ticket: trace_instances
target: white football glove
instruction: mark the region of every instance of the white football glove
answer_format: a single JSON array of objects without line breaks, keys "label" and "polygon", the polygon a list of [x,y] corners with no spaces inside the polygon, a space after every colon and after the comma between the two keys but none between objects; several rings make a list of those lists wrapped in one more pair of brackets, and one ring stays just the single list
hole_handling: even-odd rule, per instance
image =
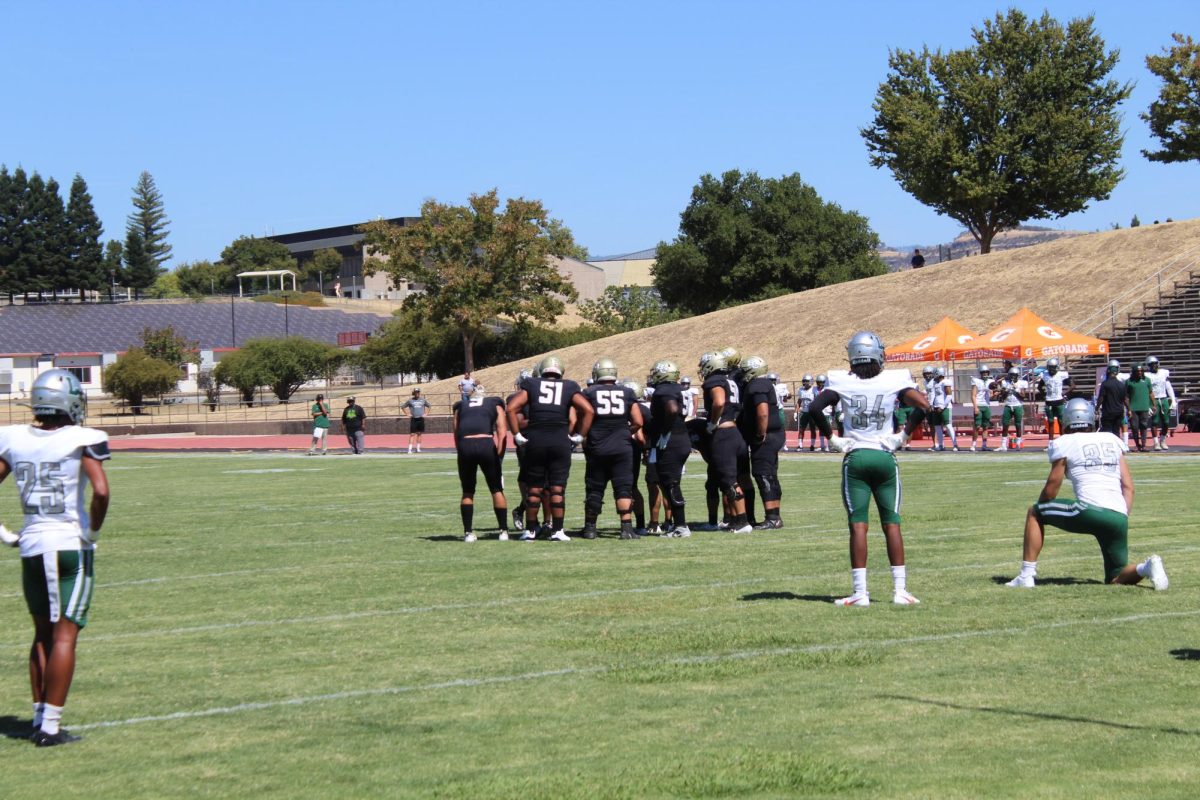
[{"label": "white football glove", "polygon": [[829,441],[830,448],[837,452],[848,453],[853,450],[856,445],[855,440],[846,437],[830,436]]},{"label": "white football glove", "polygon": [[665,450],[668,445],[670,437],[669,433],[660,436],[655,446],[655,450]]},{"label": "white football glove", "polygon": [[19,533],[14,533],[1,523],[0,524],[0,543],[12,547],[18,546],[19,540]]},{"label": "white football glove", "polygon": [[522,445],[528,443],[529,439],[522,434],[521,432],[517,432],[514,436],[515,444]]},{"label": "white football glove", "polygon": [[573,444],[578,445],[582,443],[583,439],[582,435],[578,434],[573,434],[568,437]]},{"label": "white football glove", "polygon": [[909,443],[910,438],[905,432],[901,432],[887,435],[881,438],[880,442],[884,449],[890,452],[894,452],[900,450]]}]

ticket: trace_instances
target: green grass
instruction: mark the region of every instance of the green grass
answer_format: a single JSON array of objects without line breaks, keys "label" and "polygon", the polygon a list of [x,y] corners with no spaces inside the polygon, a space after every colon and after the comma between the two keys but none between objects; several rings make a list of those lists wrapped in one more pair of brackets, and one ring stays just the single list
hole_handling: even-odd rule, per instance
[{"label": "green grass", "polygon": [[[1052,532],[1042,555],[1038,589],[1018,592],[998,585],[1018,568],[1022,518],[1048,468],[1042,455],[904,455],[904,525],[915,608],[893,608],[882,538],[872,533],[871,584],[878,602],[867,609],[836,609],[828,600],[850,589],[835,457],[788,457],[782,462],[786,530],[745,536],[700,533],[687,540],[460,543],[454,463],[448,456],[118,455],[109,466],[115,502],[97,560],[98,588],[64,722],[85,736],[81,745],[42,751],[14,738],[0,739],[0,796],[43,797],[49,775],[60,791],[104,797],[736,798],[756,797],[927,798],[1116,796],[1193,797],[1200,782],[1200,661],[1177,657],[1200,650],[1199,459],[1181,455],[1132,457],[1137,489],[1130,557],[1161,553],[1172,581],[1169,592],[1100,586],[1101,561],[1092,539]],[[29,722],[25,661],[30,627],[20,593],[18,557],[8,550],[0,564],[0,730],[14,733]],[[703,515],[702,467],[696,459],[685,485],[693,513]],[[582,466],[578,461],[568,499],[570,522],[580,520]],[[19,519],[14,488],[0,488],[0,520]],[[492,515],[483,507],[476,516],[481,529]]]}]

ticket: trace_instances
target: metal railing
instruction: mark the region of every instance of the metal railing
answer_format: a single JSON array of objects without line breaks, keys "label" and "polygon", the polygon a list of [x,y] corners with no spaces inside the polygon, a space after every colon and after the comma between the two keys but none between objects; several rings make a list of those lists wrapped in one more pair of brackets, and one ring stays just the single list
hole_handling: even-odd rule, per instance
[{"label": "metal railing", "polygon": [[1140,303],[1144,306],[1147,298],[1152,295],[1160,301],[1164,300],[1163,285],[1172,281],[1177,275],[1200,265],[1200,245],[1196,245],[1182,251],[1169,259],[1161,269],[1136,284],[1096,312],[1080,321],[1075,327],[1085,334],[1093,335],[1108,325],[1110,337],[1115,334],[1119,317],[1122,324],[1126,323],[1131,315],[1130,309]]}]

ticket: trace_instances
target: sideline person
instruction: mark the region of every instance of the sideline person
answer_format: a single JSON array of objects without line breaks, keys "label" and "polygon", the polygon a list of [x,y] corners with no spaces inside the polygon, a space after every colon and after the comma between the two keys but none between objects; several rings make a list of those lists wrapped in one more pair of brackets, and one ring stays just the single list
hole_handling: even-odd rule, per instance
[{"label": "sideline person", "polygon": [[328,439],[328,433],[330,426],[329,414],[330,410],[328,406],[324,401],[324,394],[318,394],[311,408],[311,413],[313,420],[312,440],[307,455],[316,455],[316,448],[320,445],[321,455],[327,455]]},{"label": "sideline person", "polygon": [[[79,632],[86,624],[95,583],[93,551],[109,507],[110,491],[102,463],[110,457],[106,433],[82,426],[86,413],[86,396],[77,378],[66,370],[54,369],[41,373],[33,383],[30,402],[36,424],[0,427],[0,482],[13,473],[25,512],[21,533],[15,536],[0,524],[0,541],[20,548],[24,595],[36,630],[28,658],[33,704],[33,743],[39,747],[57,746],[80,740],[59,725],[76,666],[76,645]],[[90,504],[85,507],[87,484],[93,486]]]},{"label": "sideline person", "polygon": [[[425,431],[426,424],[425,417],[431,407],[428,401],[422,396],[419,387],[412,390],[412,397],[403,403],[401,408],[410,418],[410,429],[408,445],[408,453],[413,454],[415,443],[416,453],[420,453],[422,436]],[[468,398],[462,402],[469,402],[470,398]]]},{"label": "sideline person", "polygon": [[346,399],[346,404],[341,417],[343,428],[352,451],[355,455],[365,453],[365,425],[366,415],[362,407],[356,404],[356,399],[353,395]]},{"label": "sideline person", "polygon": [[[1108,431],[1094,431],[1095,407],[1084,398],[1074,398],[1064,408],[1064,435],[1050,444],[1047,452],[1051,469],[1038,500],[1026,513],[1021,570],[1006,586],[1016,588],[1034,588],[1036,580],[1037,561],[1044,542],[1046,525],[1095,537],[1101,549],[1106,584],[1135,584],[1149,577],[1157,591],[1167,590],[1169,582],[1160,557],[1153,554],[1140,564],[1128,565],[1128,517],[1133,505],[1134,485],[1124,454],[1129,449],[1118,436]],[[1064,479],[1070,480],[1075,497],[1073,502],[1056,501]]]}]

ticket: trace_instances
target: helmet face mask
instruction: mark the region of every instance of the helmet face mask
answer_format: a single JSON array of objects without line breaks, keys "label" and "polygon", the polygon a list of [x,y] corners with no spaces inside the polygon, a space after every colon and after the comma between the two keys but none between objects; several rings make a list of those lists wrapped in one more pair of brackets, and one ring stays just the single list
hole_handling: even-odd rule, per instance
[{"label": "helmet face mask", "polygon": [[1057,358],[1051,358],[1047,363],[1047,371],[1052,375],[1056,374],[1059,368],[1059,362]]},{"label": "helmet face mask", "polygon": [[1120,362],[1116,359],[1110,359],[1107,365],[1106,369],[1107,373],[1114,376],[1118,374],[1120,369]]},{"label": "helmet face mask", "polygon": [[802,385],[808,387],[812,385],[813,381],[813,376],[810,374],[805,374],[802,378]]},{"label": "helmet face mask", "polygon": [[1064,429],[1070,431],[1089,431],[1093,428],[1095,419],[1095,409],[1091,402],[1084,398],[1075,398],[1068,401],[1064,408]]},{"label": "helmet face mask", "polygon": [[736,370],[739,366],[741,361],[741,357],[737,348],[731,347],[726,347],[719,351],[719,355],[723,357],[727,369],[731,371]]},{"label": "helmet face mask", "polygon": [[989,366],[984,365],[979,368],[979,373],[982,377],[986,377],[990,376],[991,371]]},{"label": "helmet face mask", "polygon": [[1157,372],[1159,365],[1159,359],[1155,356],[1151,355],[1146,358],[1145,365],[1146,369],[1151,372]]},{"label": "helmet face mask", "polygon": [[30,404],[35,416],[65,415],[73,424],[82,424],[86,416],[86,396],[81,384],[74,374],[64,369],[52,369],[39,374],[33,383]]},{"label": "helmet face mask", "polygon": [[816,383],[818,387],[824,386],[827,381],[827,378],[825,374],[820,374],[816,376]]}]

